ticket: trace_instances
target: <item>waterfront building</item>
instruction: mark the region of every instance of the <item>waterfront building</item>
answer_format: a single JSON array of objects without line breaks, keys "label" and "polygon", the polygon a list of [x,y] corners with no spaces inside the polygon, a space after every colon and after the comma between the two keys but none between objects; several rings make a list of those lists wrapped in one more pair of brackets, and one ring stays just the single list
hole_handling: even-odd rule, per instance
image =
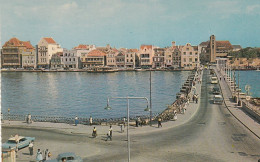
[{"label": "waterfront building", "polygon": [[237,58],[231,57],[233,58],[229,58],[227,62],[227,64],[232,66],[232,68],[239,69],[246,69],[252,67],[258,67],[259,69],[260,65],[260,58]]},{"label": "waterfront building", "polygon": [[143,68],[152,68],[152,67],[154,52],[153,48],[155,48],[151,45],[141,45],[138,53],[140,61],[140,67]]},{"label": "waterfront building", "polygon": [[138,50],[136,49],[127,49],[125,56],[125,68],[127,68],[134,69],[136,66],[136,56],[138,52]]},{"label": "waterfront building", "polygon": [[63,52],[57,52],[57,53],[52,55],[50,62],[50,69],[54,69],[55,70],[63,68],[63,66],[61,62],[61,57],[63,56]]},{"label": "waterfront building", "polygon": [[171,48],[172,52],[172,65],[174,69],[178,69],[181,68],[181,52],[179,47],[178,46],[174,46]]},{"label": "waterfront building", "polygon": [[80,57],[79,64],[78,62],[78,67],[80,70],[83,66],[83,63],[85,59],[86,58],[88,53],[93,50],[97,48],[96,47],[95,45],[89,45],[79,44],[81,45],[77,45],[79,46],[72,48],[76,50],[76,56],[79,57]]},{"label": "waterfront building", "polygon": [[159,68],[164,68],[166,66],[165,59],[165,48],[154,48],[153,51],[154,49],[153,63],[152,68],[161,69]]},{"label": "waterfront building", "polygon": [[79,69],[80,65],[79,67],[80,63],[80,58],[81,57],[77,56],[77,50],[73,49],[72,50],[64,49],[63,50],[63,55],[61,57],[61,62],[62,66],[66,69],[74,68],[75,69]]},{"label": "waterfront building", "polygon": [[34,47],[33,47],[29,41],[25,42],[22,43],[24,44],[26,48],[23,50],[22,51],[22,68],[27,69],[32,69],[36,68],[36,51]]},{"label": "waterfront building", "polygon": [[116,57],[119,52],[116,48],[112,48],[112,49],[108,51],[107,56],[106,62],[107,61],[106,65],[109,67],[116,68],[117,66],[116,61]]},{"label": "waterfront building", "polygon": [[87,68],[96,67],[102,67],[106,66],[106,54],[103,52],[99,50],[95,49],[95,50],[90,51],[87,55],[83,63],[83,67]]},{"label": "waterfront building", "polygon": [[53,38],[47,37],[45,37],[40,40],[38,44],[38,67],[41,68],[49,68],[50,66],[50,62],[52,55],[58,52],[63,52],[63,50],[60,46],[60,45],[55,42]]},{"label": "waterfront building", "polygon": [[198,50],[200,54],[200,62],[204,64],[204,63],[209,62],[210,58],[210,56],[207,52],[207,48],[209,43],[209,41],[205,41],[207,42],[201,42],[198,47]]},{"label": "waterfront building", "polygon": [[214,63],[216,62],[216,58],[218,57],[222,58],[226,58],[228,53],[232,51],[233,49],[232,45],[231,44],[228,40],[221,41],[217,41],[215,36],[213,35],[211,35],[210,38],[210,40],[206,42],[202,42],[201,44],[203,45],[207,43],[207,47],[206,48],[202,48],[199,50],[206,49],[206,53],[203,53],[202,55],[206,62]]},{"label": "waterfront building", "polygon": [[185,70],[189,69],[190,70],[200,66],[199,56],[198,47],[199,46],[191,46],[191,44],[189,43],[185,44],[187,45],[181,46],[180,45],[181,57],[181,68],[183,69],[187,69]]},{"label": "waterfront building", "polygon": [[115,56],[116,60],[116,64],[117,68],[125,68],[125,51],[121,51],[123,50],[119,51],[119,53]]},{"label": "waterfront building", "polygon": [[11,38],[9,41],[5,42],[6,43],[2,46],[1,55],[1,67],[4,68],[22,68],[22,53],[28,52],[32,52],[33,50],[33,48],[27,46],[28,44],[28,42],[24,42],[19,40],[20,39],[15,38]]}]

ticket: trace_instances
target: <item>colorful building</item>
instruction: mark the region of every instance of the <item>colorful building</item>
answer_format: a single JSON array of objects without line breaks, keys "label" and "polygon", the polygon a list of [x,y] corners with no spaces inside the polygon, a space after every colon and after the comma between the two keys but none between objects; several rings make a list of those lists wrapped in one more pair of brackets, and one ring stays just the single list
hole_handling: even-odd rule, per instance
[{"label": "colorful building", "polygon": [[83,63],[83,67],[87,68],[96,67],[102,67],[106,66],[106,54],[103,52],[99,50],[95,49],[95,50],[90,51],[84,59],[82,63]]},{"label": "colorful building", "polygon": [[154,52],[153,48],[155,48],[151,45],[142,45],[141,44],[140,49],[138,53],[138,56],[140,60],[140,67],[143,68],[152,68],[153,60]]},{"label": "colorful building", "polygon": [[52,57],[52,55],[57,53],[58,52],[63,52],[63,50],[60,46],[60,45],[55,42],[53,38],[47,37],[45,37],[40,40],[38,44],[38,67],[41,68],[50,68],[50,61]]}]

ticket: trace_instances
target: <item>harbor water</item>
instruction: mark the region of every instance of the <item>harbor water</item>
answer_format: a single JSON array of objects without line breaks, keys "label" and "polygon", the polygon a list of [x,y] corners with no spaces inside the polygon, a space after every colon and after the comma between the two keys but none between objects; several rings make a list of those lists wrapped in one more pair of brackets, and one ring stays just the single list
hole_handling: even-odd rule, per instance
[{"label": "harbor water", "polygon": [[[109,111],[104,109],[107,104],[107,97],[124,97],[128,96],[137,97],[147,97],[150,101],[150,72],[136,72],[131,71],[127,72],[103,73],[71,72],[1,72],[1,87],[2,111],[5,115],[10,107],[10,114],[18,114],[25,115],[29,113],[35,115],[69,117],[87,117],[91,116],[94,118],[118,118],[126,116],[126,107],[127,103],[126,99],[110,99],[110,106],[113,108]],[[165,109],[167,105],[169,105],[175,101],[177,92],[178,93],[182,85],[186,80],[191,71],[176,71],[172,72],[164,71],[152,71],[152,113],[159,113]],[[141,100],[130,100],[130,116],[149,115],[149,112],[145,112],[144,110],[147,106],[146,100]]]}]

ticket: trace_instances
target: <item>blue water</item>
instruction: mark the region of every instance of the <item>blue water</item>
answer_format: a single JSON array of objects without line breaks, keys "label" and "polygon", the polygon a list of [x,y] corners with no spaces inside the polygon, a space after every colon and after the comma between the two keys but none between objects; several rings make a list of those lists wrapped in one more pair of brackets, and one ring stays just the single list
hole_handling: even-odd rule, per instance
[{"label": "blue water", "polygon": [[[1,75],[2,87],[1,91],[2,97],[2,112],[7,114],[7,109],[10,108],[12,114],[24,114],[56,116],[75,117],[76,114],[80,117],[89,117],[90,115],[96,118],[109,118],[122,117],[126,116],[126,100],[112,99],[110,101],[111,111],[103,110],[107,103],[107,97],[124,97],[128,96],[143,97],[147,97],[149,100],[149,72],[127,72],[105,73],[68,72],[57,72],[45,73],[37,72],[33,73],[27,72],[2,72]],[[175,99],[181,87],[191,72],[186,71],[178,72],[152,72],[152,107],[153,113],[158,113],[165,109],[167,104],[171,104]],[[130,116],[146,115],[150,112],[143,111],[147,104],[145,100],[130,100]]]},{"label": "blue water", "polygon": [[245,86],[246,85],[250,85],[251,88],[250,91],[251,92],[253,97],[260,97],[260,71],[237,71],[235,72],[236,76],[236,82],[238,86],[238,72],[239,74],[239,86],[242,91],[242,92],[246,93]]}]

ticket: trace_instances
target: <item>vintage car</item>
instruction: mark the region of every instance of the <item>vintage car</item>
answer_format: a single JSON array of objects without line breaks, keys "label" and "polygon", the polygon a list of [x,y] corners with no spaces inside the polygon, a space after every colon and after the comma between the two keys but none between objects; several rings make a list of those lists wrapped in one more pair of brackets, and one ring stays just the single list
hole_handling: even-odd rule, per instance
[{"label": "vintage car", "polygon": [[215,104],[222,104],[223,102],[223,97],[220,95],[214,95],[213,102]]},{"label": "vintage car", "polygon": [[211,84],[217,84],[218,82],[218,78],[216,77],[211,77]]},{"label": "vintage car", "polygon": [[74,155],[76,154],[71,152],[65,152],[67,153],[62,153],[58,155],[56,159],[50,160],[46,160],[46,162],[60,162],[64,161],[69,162],[83,162],[82,158],[78,156]]},{"label": "vintage car", "polygon": [[8,139],[8,141],[2,144],[2,148],[5,149],[15,149],[17,145],[18,149],[21,149],[25,147],[29,146],[29,143],[34,141],[35,139],[35,137],[27,137],[15,135],[17,136],[13,137],[12,137]]},{"label": "vintage car", "polygon": [[216,95],[220,94],[220,89],[218,87],[214,87],[212,90],[212,93]]}]

